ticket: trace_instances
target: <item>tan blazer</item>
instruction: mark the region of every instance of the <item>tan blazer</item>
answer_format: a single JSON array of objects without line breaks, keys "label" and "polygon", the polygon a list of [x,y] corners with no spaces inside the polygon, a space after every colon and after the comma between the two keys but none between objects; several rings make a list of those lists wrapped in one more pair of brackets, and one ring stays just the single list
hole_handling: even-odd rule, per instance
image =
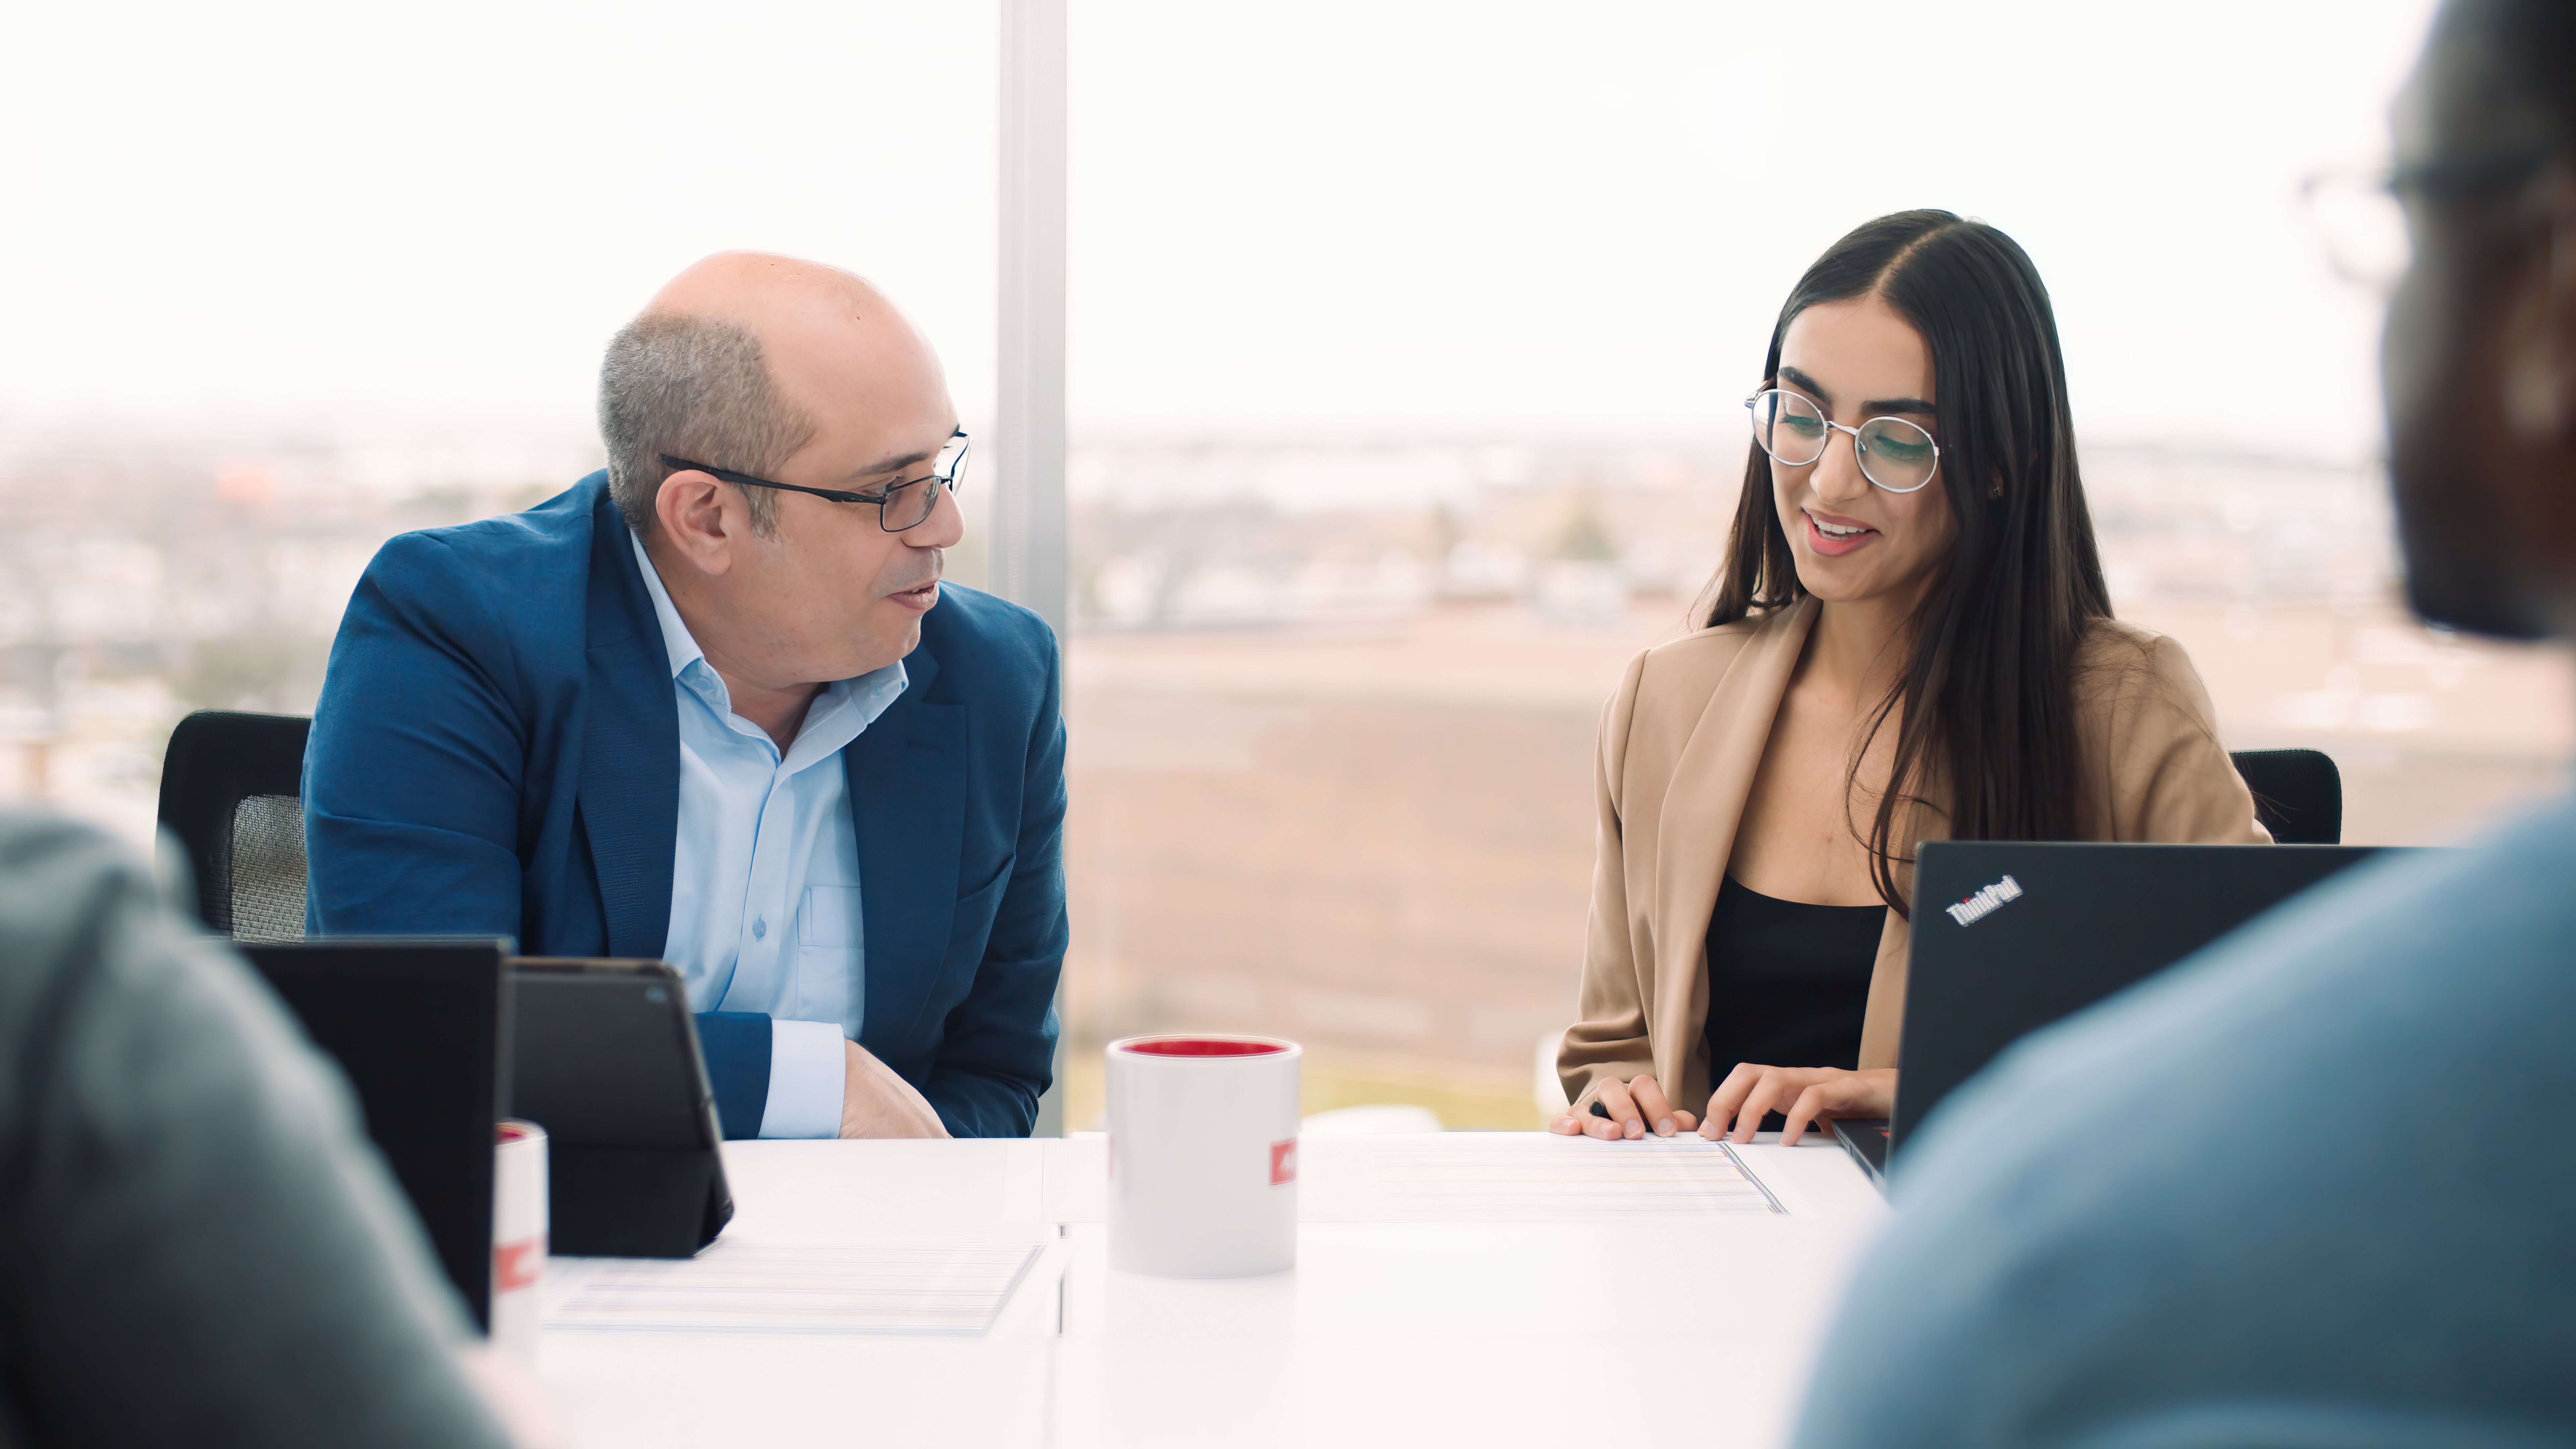
[{"label": "tan blazer", "polygon": [[[1704,1032],[1708,1000],[1706,934],[1735,833],[1776,714],[1819,607],[1810,599],[1782,610],[1694,633],[1647,650],[1633,660],[1604,714],[1598,761],[1598,855],[1576,1023],[1564,1034],[1557,1067],[1578,1109],[1588,1106],[1596,1082],[1652,1072],[1675,1103],[1698,1107],[1713,1090]],[[2248,793],[2219,740],[2208,695],[2178,643],[2150,631],[2106,619],[2083,642],[2075,676],[2085,782],[2077,816],[2084,839],[2268,844]],[[1890,1067],[1897,1063],[1908,964],[1906,920],[1888,911],[1867,1000],[1859,1067]],[[1917,806],[1904,842],[1946,839],[1946,822],[1937,810]]]}]

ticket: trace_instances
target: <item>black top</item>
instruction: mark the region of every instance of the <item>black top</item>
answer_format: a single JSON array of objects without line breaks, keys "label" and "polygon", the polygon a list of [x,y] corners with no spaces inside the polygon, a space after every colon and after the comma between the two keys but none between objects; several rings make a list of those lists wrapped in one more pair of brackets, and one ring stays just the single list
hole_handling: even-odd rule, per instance
[{"label": "black top", "polygon": [[1827,906],[1780,900],[1749,890],[1730,876],[1723,880],[1708,929],[1709,1004],[1705,1028],[1713,1089],[1740,1062],[1789,1067],[1856,1068],[1868,991],[1887,912],[1885,906]]}]

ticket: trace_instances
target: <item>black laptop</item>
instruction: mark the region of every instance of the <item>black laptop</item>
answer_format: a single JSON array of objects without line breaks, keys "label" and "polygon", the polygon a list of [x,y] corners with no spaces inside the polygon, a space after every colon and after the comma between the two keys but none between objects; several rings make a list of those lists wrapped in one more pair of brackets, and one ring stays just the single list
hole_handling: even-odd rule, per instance
[{"label": "black laptop", "polygon": [[2373,847],[2022,842],[1934,842],[1922,846],[1917,874],[1899,1083],[1893,1121],[1837,1121],[1836,1136],[1873,1177],[1945,1098],[2019,1038],[2098,1002],[2179,961],[2326,878],[2378,853]]},{"label": "black laptop", "polygon": [[337,1061],[354,1091],[367,1131],[414,1207],[443,1268],[479,1323],[488,1327],[494,1208],[494,1126],[507,1099],[508,1002],[503,989],[504,960],[511,943],[503,938],[391,939],[325,938],[289,943],[236,943],[298,1018],[313,1043]]}]

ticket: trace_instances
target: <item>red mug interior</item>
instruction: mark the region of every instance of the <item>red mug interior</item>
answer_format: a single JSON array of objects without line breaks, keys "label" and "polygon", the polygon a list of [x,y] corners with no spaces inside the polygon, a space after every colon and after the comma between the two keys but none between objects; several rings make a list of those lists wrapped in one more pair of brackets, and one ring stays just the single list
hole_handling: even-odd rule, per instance
[{"label": "red mug interior", "polygon": [[1235,1057],[1277,1054],[1287,1050],[1282,1045],[1266,1042],[1207,1038],[1170,1037],[1144,1040],[1129,1044],[1125,1050],[1141,1054],[1174,1057]]}]

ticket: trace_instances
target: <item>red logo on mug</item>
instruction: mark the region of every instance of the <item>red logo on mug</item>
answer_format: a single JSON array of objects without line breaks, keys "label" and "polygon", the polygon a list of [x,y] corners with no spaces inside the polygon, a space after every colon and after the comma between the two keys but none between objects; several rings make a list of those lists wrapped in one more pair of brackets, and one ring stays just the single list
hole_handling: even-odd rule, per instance
[{"label": "red logo on mug", "polygon": [[494,1252],[494,1291],[507,1293],[533,1287],[538,1283],[547,1252],[548,1238],[542,1235],[516,1242],[496,1245]]},{"label": "red logo on mug", "polygon": [[1297,1140],[1293,1138],[1284,1141],[1274,1142],[1270,1148],[1271,1174],[1270,1181],[1273,1186],[1287,1184],[1295,1181],[1297,1165]]}]

